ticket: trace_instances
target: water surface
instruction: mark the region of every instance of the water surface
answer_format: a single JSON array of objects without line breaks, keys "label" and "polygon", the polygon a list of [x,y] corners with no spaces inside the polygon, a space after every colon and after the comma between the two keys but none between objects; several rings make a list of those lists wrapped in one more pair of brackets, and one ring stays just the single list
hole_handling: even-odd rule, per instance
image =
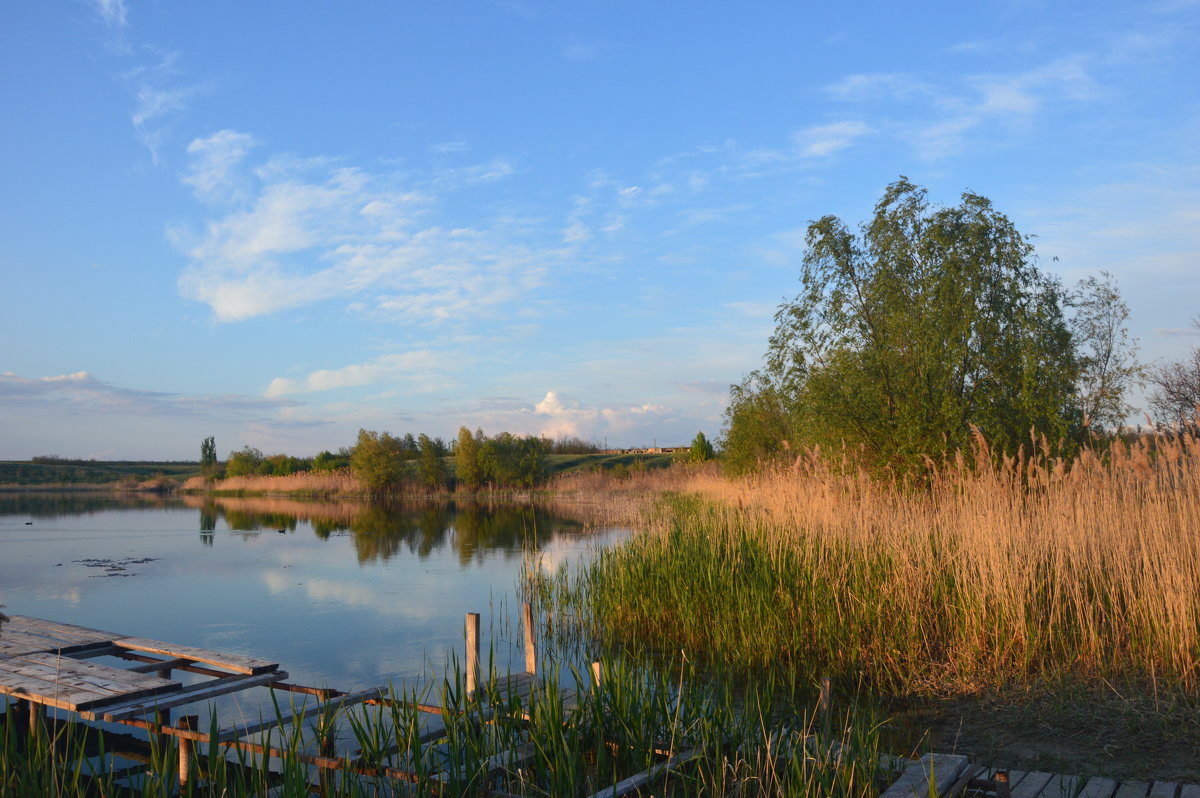
[{"label": "water surface", "polygon": [[206,498],[147,499],[110,495],[48,494],[0,495],[0,602],[8,613],[46,618],[110,631],[279,661],[294,683],[351,690],[429,674],[441,675],[451,656],[462,657],[464,614],[481,612],[485,647],[490,640],[498,668],[522,667],[517,586],[525,561],[553,568],[623,536],[623,530],[587,531],[579,522],[539,507],[478,504],[376,505],[356,501],[310,502],[286,499]]}]

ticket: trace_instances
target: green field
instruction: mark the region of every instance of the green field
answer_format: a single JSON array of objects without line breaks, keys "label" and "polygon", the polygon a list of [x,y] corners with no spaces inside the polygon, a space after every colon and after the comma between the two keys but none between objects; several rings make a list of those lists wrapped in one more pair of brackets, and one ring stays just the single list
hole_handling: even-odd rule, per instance
[{"label": "green field", "polygon": [[0,461],[0,485],[43,486],[75,486],[116,483],[127,480],[147,480],[161,475],[173,479],[182,480],[199,473],[199,464],[195,462],[167,461],[96,461],[62,460],[51,462],[16,461]]}]

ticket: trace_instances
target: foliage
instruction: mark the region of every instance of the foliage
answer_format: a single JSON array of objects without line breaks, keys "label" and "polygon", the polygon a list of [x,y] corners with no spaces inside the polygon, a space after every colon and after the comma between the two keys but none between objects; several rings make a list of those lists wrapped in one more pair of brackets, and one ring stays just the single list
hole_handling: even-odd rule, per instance
[{"label": "foliage", "polygon": [[715,459],[716,455],[714,448],[702,432],[697,433],[691,444],[688,454],[688,462],[695,463],[700,463]]},{"label": "foliage", "polygon": [[421,482],[430,488],[439,489],[445,488],[448,480],[448,472],[443,457],[445,453],[445,446],[423,433],[419,436],[418,443],[420,451],[418,465],[418,476]]},{"label": "foliage", "polygon": [[1144,370],[1136,360],[1137,343],[1130,339],[1125,327],[1129,314],[1128,306],[1122,299],[1111,274],[1102,271],[1100,278],[1088,277],[1080,281],[1070,302],[1074,312],[1071,322],[1072,333],[1078,349],[1080,373],[1077,383],[1078,401],[1084,424],[1094,431],[1117,431],[1133,409],[1123,399],[1129,388],[1144,377]]},{"label": "foliage", "polygon": [[404,441],[386,432],[380,433],[360,429],[351,459],[351,468],[354,475],[368,491],[374,494],[383,493],[399,484],[405,473],[404,454],[406,450]]},{"label": "foliage", "polygon": [[[1148,372],[1148,381],[1151,387],[1149,402],[1156,421],[1169,428],[1200,424],[1200,348],[1197,344],[1183,359],[1153,368]],[[1200,333],[1200,315],[1192,320],[1192,325]]]},{"label": "foliage", "polygon": [[477,430],[474,436],[466,426],[459,428],[455,450],[455,465],[457,481],[469,489],[477,489],[484,483],[484,473],[480,457],[480,451],[484,437],[481,430]]},{"label": "foliage", "polygon": [[[996,450],[1013,453],[1034,434],[1056,442],[1081,440],[1086,429],[1084,404],[1092,422],[1117,425],[1123,411],[1123,391],[1137,372],[1123,327],[1127,311],[1110,278],[1086,281],[1073,296],[1037,268],[1033,246],[987,198],[966,191],[955,207],[931,207],[923,189],[902,178],[888,186],[872,217],[856,235],[837,217],[827,216],[809,225],[799,295],[779,308],[764,367],[733,388],[726,419],[725,446],[734,470],[746,470],[757,460],[814,445],[832,448],[848,445],[879,467],[912,468],[969,446],[974,434],[982,434]],[[1073,322],[1066,316],[1074,301],[1079,307]]]},{"label": "foliage", "polygon": [[547,474],[546,454],[541,439],[534,437],[521,437],[505,432],[485,440],[480,448],[479,458],[486,480],[498,487],[521,488],[531,488],[543,482]]},{"label": "foliage", "polygon": [[210,436],[203,439],[201,446],[200,465],[202,472],[209,473],[218,465],[217,454],[214,437]]},{"label": "foliage", "polygon": [[247,445],[241,450],[232,452],[227,460],[225,472],[227,477],[249,476],[260,473],[260,468],[264,460],[264,456],[260,449]]},{"label": "foliage", "polygon": [[542,438],[543,447],[548,455],[563,455],[594,454],[601,452],[601,447],[594,441],[590,441],[577,436],[568,436],[564,434],[555,439]]},{"label": "foliage", "polygon": [[311,471],[318,473],[329,473],[350,467],[350,460],[352,453],[352,448],[344,447],[336,454],[326,450],[319,453],[311,460]]}]

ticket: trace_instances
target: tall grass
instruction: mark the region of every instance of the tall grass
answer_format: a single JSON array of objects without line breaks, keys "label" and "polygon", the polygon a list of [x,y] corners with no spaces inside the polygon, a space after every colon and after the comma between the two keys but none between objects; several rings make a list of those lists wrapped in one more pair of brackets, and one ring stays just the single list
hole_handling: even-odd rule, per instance
[{"label": "tall grass", "polygon": [[[180,795],[236,797],[266,794],[305,796],[314,783],[328,796],[451,795],[567,796],[588,795],[674,756],[688,758],[687,765],[661,776],[652,784],[655,794],[677,796],[829,796],[839,798],[873,798],[893,775],[880,765],[876,729],[870,724],[832,724],[830,733],[817,732],[809,714],[771,717],[756,698],[689,681],[686,670],[658,674],[607,661],[598,687],[589,676],[567,675],[580,689],[577,701],[566,701],[558,689],[536,689],[523,705],[505,695],[494,678],[468,698],[461,674],[451,673],[434,701],[447,709],[439,722],[420,710],[417,693],[394,692],[379,704],[333,710],[302,726],[277,727],[257,734],[253,740],[282,754],[270,759],[243,751],[228,753],[218,745],[215,722],[191,763],[188,782]],[[177,788],[178,759],[174,748],[151,736],[140,752],[120,756],[105,748],[104,737],[78,723],[50,722],[27,735],[11,711],[0,717],[0,794],[17,796],[82,795],[167,796]],[[312,766],[318,756],[341,759],[339,768],[318,773]],[[549,684],[558,684],[560,674],[550,674]]]},{"label": "tall grass", "polygon": [[738,481],[701,473],[686,480],[686,493],[662,502],[644,517],[647,532],[599,556],[583,571],[542,580],[542,599],[610,641],[675,650],[748,672],[770,668],[811,682],[819,673],[891,693],[935,694],[1067,676],[1146,683],[1193,692],[1200,686],[1200,438],[1187,435],[1113,444],[1104,454],[1087,451],[1068,463],[1044,451],[1018,457],[993,457],[981,440],[972,456],[943,463],[921,485],[875,479],[846,459],[806,453],[789,466]]}]

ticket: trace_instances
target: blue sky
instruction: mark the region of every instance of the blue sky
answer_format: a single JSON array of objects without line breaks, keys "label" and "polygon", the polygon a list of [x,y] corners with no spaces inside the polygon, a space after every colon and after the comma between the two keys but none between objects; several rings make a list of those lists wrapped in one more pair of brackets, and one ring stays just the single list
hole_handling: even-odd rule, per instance
[{"label": "blue sky", "polygon": [[351,443],[359,428],[451,436],[461,424],[494,432],[577,434],[614,445],[687,443],[698,430],[718,434],[728,386],[760,362],[778,302],[795,294],[806,223],[831,212],[855,225],[867,217],[885,185],[903,174],[949,205],[966,189],[986,195],[1037,243],[1043,267],[1069,282],[1107,269],[1123,288],[1144,361],[1175,358],[1200,342],[1188,326],[1200,305],[1200,2],[783,3],[535,2],[178,3],[171,0],[13,0],[0,9],[0,352],[0,459],[36,456],[195,459],[203,436],[215,435],[220,455],[245,445],[303,455]]}]

